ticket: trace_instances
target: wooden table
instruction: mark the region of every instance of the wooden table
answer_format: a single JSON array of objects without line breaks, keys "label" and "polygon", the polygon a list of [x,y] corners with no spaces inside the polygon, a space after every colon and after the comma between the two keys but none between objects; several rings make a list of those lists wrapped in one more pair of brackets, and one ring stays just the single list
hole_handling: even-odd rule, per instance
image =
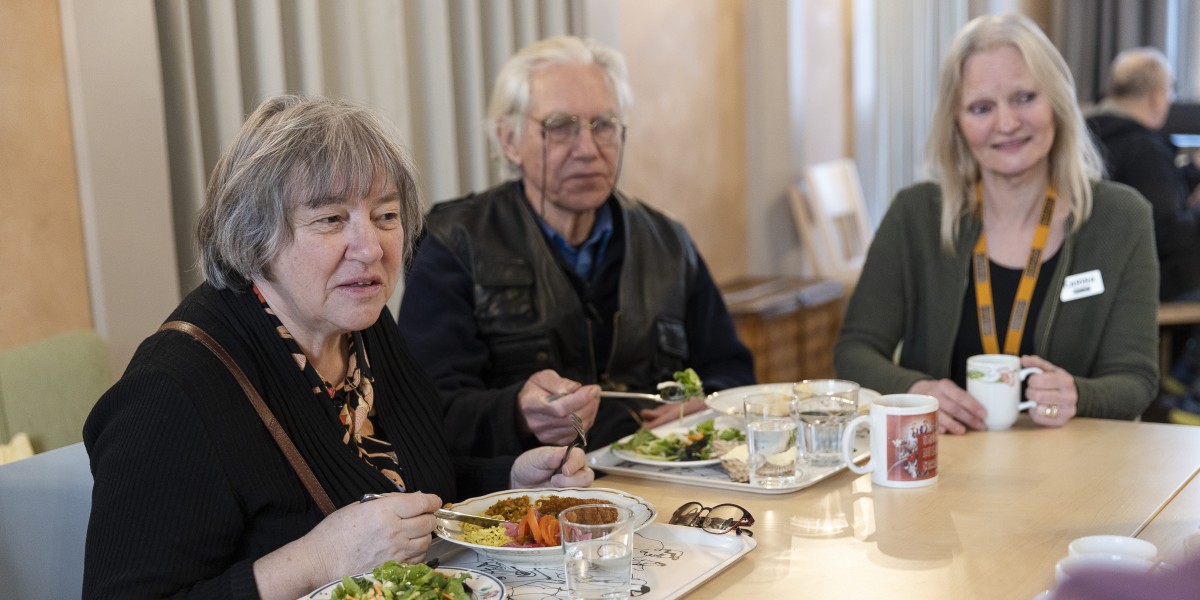
[{"label": "wooden table", "polygon": [[[1165,500],[1161,506],[1162,510],[1151,515],[1144,523],[1144,527],[1136,536],[1156,544],[1164,556],[1178,559],[1186,553],[1200,553],[1200,468],[1192,474],[1191,478],[1184,481],[1177,493]],[[1185,543],[1190,545],[1185,551]]]},{"label": "wooden table", "polygon": [[[728,501],[748,508],[754,516],[757,549],[692,593],[688,598],[1013,598],[1026,600],[1052,585],[1054,566],[1073,538],[1094,534],[1132,535],[1200,466],[1200,427],[1078,418],[1062,429],[1040,429],[1023,416],[1013,430],[941,437],[939,452],[939,482],[932,487],[912,489],[873,487],[868,476],[858,476],[848,471],[797,492],[777,496],[690,486],[619,475],[603,476],[596,485],[624,490],[646,498],[659,509],[659,521],[666,522],[676,507],[693,499],[709,506]],[[1200,521],[1200,476],[1149,522],[1141,536],[1168,552],[1181,547],[1183,534],[1195,532]]]}]

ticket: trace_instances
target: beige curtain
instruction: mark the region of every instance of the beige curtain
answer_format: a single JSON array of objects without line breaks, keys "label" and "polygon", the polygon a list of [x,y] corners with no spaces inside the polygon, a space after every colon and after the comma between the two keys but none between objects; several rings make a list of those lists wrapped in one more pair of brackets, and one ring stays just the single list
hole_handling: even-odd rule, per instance
[{"label": "beige curtain", "polygon": [[1054,0],[1052,4],[1053,25],[1048,33],[1065,58],[1075,78],[1080,102],[1088,104],[1101,100],[1105,94],[1110,63],[1121,50],[1140,46],[1153,46],[1164,52],[1176,71],[1178,88],[1184,100],[1195,100],[1196,20],[1200,5],[1197,0],[1096,0],[1085,2]]},{"label": "beige curtain", "polygon": [[164,97],[181,292],[186,293],[201,281],[190,240],[209,171],[245,116],[266,96],[287,92],[345,97],[374,107],[392,121],[418,164],[423,195],[431,203],[487,187],[499,179],[500,169],[491,162],[483,123],[487,97],[499,67],[515,50],[535,40],[555,34],[583,34],[586,28],[583,0],[158,0],[155,4],[163,73]]},{"label": "beige curtain", "polygon": [[854,18],[853,83],[855,159],[858,163],[868,210],[873,225],[881,220],[894,194],[903,187],[926,177],[924,155],[936,97],[937,77],[941,59],[957,31],[968,21],[968,3],[963,0],[855,0],[853,4]]}]

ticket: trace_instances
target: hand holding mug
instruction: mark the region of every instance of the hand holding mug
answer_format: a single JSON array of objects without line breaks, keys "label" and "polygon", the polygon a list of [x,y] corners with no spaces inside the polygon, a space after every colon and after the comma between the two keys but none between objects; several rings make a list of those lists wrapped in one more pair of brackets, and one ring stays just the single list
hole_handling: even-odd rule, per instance
[{"label": "hand holding mug", "polygon": [[1038,356],[1027,355],[1020,358],[1020,363],[1022,367],[1039,369],[1042,373],[1030,376],[1027,382],[1026,398],[1036,404],[1030,412],[1032,420],[1039,425],[1050,427],[1061,427],[1077,414],[1078,395],[1074,377],[1063,369]]},{"label": "hand holding mug", "polygon": [[915,382],[907,391],[911,394],[927,395],[936,399],[939,405],[938,426],[938,433],[948,433],[954,435],[961,435],[966,433],[968,429],[986,430],[984,419],[988,411],[974,398],[950,379],[933,380],[927,379]]},{"label": "hand holding mug", "polygon": [[974,355],[967,359],[967,391],[987,409],[985,421],[988,430],[1008,430],[1015,422],[1020,411],[1033,408],[1037,404],[1032,401],[1020,402],[1021,383],[1032,374],[1044,372],[1038,367],[1022,368],[1021,358],[1013,355],[997,354]]}]

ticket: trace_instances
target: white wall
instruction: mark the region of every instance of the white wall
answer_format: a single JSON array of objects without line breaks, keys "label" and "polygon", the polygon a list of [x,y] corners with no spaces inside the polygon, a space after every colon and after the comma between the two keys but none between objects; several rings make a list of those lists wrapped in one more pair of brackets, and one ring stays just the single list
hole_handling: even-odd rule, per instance
[{"label": "white wall", "polygon": [[179,301],[174,236],[170,205],[161,77],[153,4],[148,2],[96,2],[88,0],[60,0],[73,130],[87,253],[89,284],[95,326],[110,348],[111,374],[119,377],[139,342],[154,331]]},{"label": "white wall", "polygon": [[786,194],[791,183],[799,178],[803,162],[803,124],[793,120],[794,109],[791,103],[798,100],[789,89],[789,70],[800,57],[789,43],[789,26],[791,18],[804,22],[805,0],[760,0],[745,2],[745,104],[746,149],[747,271],[751,275],[800,274],[804,268],[802,245],[794,226]]}]

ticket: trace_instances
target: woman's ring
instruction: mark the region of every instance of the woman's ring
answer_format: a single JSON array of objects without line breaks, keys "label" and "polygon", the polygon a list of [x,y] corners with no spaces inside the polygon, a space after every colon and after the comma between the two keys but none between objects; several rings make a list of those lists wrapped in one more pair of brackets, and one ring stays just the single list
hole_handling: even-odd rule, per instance
[{"label": "woman's ring", "polygon": [[1043,413],[1046,417],[1051,418],[1056,418],[1059,413],[1059,406],[1054,404],[1043,407]]}]

